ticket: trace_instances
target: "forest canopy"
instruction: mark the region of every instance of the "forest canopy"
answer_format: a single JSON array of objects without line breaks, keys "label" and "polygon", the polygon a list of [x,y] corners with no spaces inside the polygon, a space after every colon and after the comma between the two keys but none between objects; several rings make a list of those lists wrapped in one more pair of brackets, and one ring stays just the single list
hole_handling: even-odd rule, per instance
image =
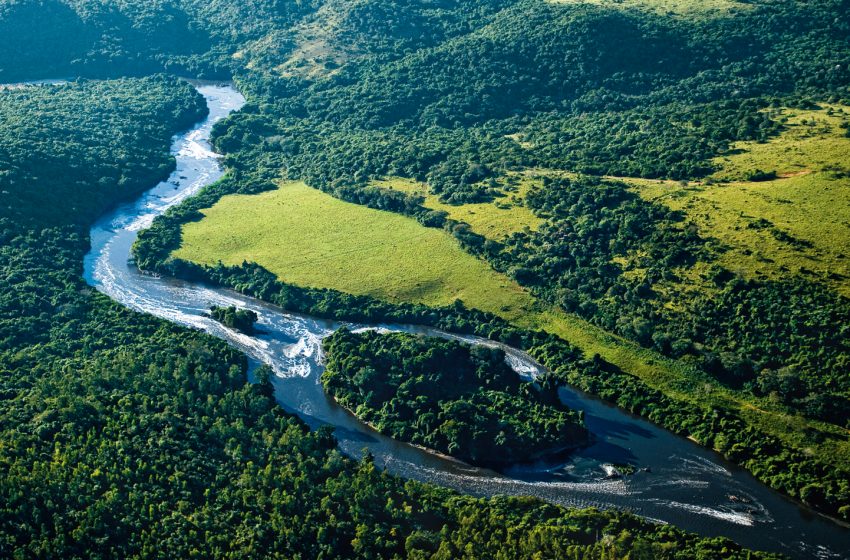
[{"label": "forest canopy", "polygon": [[568,410],[558,400],[557,385],[542,379],[536,384],[524,380],[507,364],[503,350],[478,346],[471,346],[455,341],[397,333],[382,334],[375,331],[356,333],[341,329],[323,341],[326,358],[326,370],[322,376],[322,384],[338,403],[378,430],[396,439],[424,446],[476,464],[505,465],[514,462],[527,462],[585,444],[589,440],[579,414]]}]

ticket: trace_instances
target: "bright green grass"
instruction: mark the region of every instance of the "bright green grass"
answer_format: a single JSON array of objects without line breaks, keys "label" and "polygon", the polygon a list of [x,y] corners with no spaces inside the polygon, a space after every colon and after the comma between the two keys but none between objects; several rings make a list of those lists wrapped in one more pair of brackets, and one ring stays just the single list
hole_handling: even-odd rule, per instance
[{"label": "bright green grass", "polygon": [[731,0],[547,0],[553,3],[564,4],[577,4],[582,3],[620,9],[636,9],[650,11],[662,15],[689,17],[716,17],[733,15],[737,12],[753,9],[748,3]]},{"label": "bright green grass", "polygon": [[426,184],[403,178],[393,178],[372,182],[376,186],[424,196],[424,206],[429,209],[445,211],[452,219],[469,224],[473,231],[490,239],[501,240],[511,234],[528,228],[535,230],[544,222],[522,203],[527,192],[534,184],[531,178],[524,175],[514,174],[517,178],[516,192],[505,192],[506,196],[491,202],[451,205],[440,202],[438,196],[430,193]]},{"label": "bright green grass", "polygon": [[[492,271],[485,263],[462,251],[453,239],[440,230],[423,227],[414,220],[398,215],[344,202],[299,183],[289,183],[278,190],[257,195],[229,195],[203,213],[208,217],[183,227],[183,244],[174,256],[206,264],[224,263],[238,265],[245,260],[259,263],[285,281],[302,286],[325,287],[356,294],[366,294],[393,301],[410,301],[436,305],[450,303],[457,297],[471,307],[492,312],[524,328],[544,329],[569,341],[589,356],[597,354],[669,396],[706,407],[721,407],[736,411],[753,425],[799,449],[807,449],[835,465],[850,464],[850,447],[841,428],[787,415],[770,402],[741,395],[723,387],[695,369],[603,331],[574,316],[555,310],[545,310],[509,279]],[[814,443],[811,430],[838,435]]]},{"label": "bright green grass", "polygon": [[[702,234],[719,240],[730,249],[721,256],[721,263],[746,277],[778,280],[794,274],[827,285],[850,298],[850,141],[840,124],[850,121],[850,107],[827,106],[818,110],[783,110],[773,118],[787,119],[785,131],[778,137],[762,144],[751,142],[736,144],[736,153],[715,160],[722,169],[712,177],[713,181],[729,181],[722,183],[678,183],[629,179],[642,196],[686,213],[699,227]],[[748,227],[759,219],[766,219],[778,230],[812,246],[802,247],[779,240],[768,230]],[[743,179],[755,169],[777,172],[778,178],[770,181],[748,182]]]},{"label": "bright green grass", "polygon": [[437,306],[450,304],[457,298],[469,306],[515,318],[533,305],[531,296],[508,278],[492,270],[486,263],[463,251],[452,237],[441,230],[423,227],[414,219],[341,201],[301,183],[289,183],[274,191],[253,195],[227,195],[212,208],[203,211],[207,218],[184,226],[182,245],[174,256],[199,263],[239,265],[245,260],[256,262],[287,282],[306,287],[331,288],[354,294],[369,295],[392,301],[408,301]]}]

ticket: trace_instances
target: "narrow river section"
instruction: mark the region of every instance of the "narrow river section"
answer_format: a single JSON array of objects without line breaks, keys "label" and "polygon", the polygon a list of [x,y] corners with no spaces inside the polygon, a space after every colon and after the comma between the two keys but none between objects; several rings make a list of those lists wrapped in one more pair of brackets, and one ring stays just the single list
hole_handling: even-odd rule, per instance
[{"label": "narrow river section", "polygon": [[[500,474],[440,457],[380,435],[337,406],[325,396],[319,381],[322,370],[321,339],[344,324],[292,314],[274,306],[226,290],[140,273],[131,260],[131,247],[139,231],[150,226],[154,218],[221,177],[224,172],[208,141],[213,124],[244,105],[245,99],[231,86],[196,83],[211,110],[207,119],[174,139],[172,149],[178,165],[172,176],[131,203],[118,207],[100,219],[91,229],[92,250],[85,258],[84,275],[89,284],[127,307],[210,333],[246,352],[254,362],[271,364],[277,374],[274,380],[277,399],[282,408],[301,417],[310,427],[332,425],[342,451],[357,458],[367,449],[379,465],[396,475],[444,486],[477,496],[529,495],[569,507],[617,508],[707,536],[726,536],[750,548],[782,552],[796,558],[850,558],[850,531],[812,513],[772,491],[718,455],[687,440],[579,392],[564,387],[561,397],[570,407],[585,411],[587,426],[595,437],[595,444],[559,461],[518,466]],[[239,306],[258,312],[261,335],[250,336],[230,330],[203,315],[213,306]],[[520,350],[507,349],[509,363],[525,376],[534,376],[542,368]],[[448,336],[430,329],[400,325],[346,325],[353,329],[372,328]],[[633,475],[611,477],[613,464],[631,463],[642,469]],[[478,338],[461,337],[471,343],[494,344]]]}]

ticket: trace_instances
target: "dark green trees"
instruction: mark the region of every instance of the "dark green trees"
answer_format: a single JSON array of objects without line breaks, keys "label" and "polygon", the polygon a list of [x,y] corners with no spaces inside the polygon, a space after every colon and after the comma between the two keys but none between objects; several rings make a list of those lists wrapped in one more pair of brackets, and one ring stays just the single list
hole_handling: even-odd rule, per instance
[{"label": "dark green trees", "polygon": [[249,334],[255,332],[254,324],[258,318],[256,313],[250,310],[236,308],[235,306],[225,307],[227,308],[214,306],[210,310],[210,316],[217,321],[229,327],[244,333]]},{"label": "dark green trees", "polygon": [[328,368],[321,378],[325,388],[339,403],[382,432],[395,438],[431,448],[477,464],[503,464],[526,461],[587,443],[587,434],[581,426],[581,416],[560,405],[554,384],[536,385],[523,380],[507,365],[503,351],[479,346],[468,346],[455,341],[396,333],[382,334],[372,331],[356,334],[342,328],[324,341]]}]

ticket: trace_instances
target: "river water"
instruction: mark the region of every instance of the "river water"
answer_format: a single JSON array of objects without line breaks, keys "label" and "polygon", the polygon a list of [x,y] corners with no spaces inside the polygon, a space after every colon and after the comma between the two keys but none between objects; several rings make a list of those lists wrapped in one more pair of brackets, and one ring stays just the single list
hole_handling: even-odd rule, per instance
[{"label": "river water", "polygon": [[[209,117],[193,129],[174,137],[172,148],[178,166],[169,179],[153,187],[134,202],[120,206],[101,218],[91,229],[92,250],[85,258],[84,274],[88,283],[127,307],[217,335],[248,354],[255,365],[261,362],[271,365],[277,373],[274,382],[277,400],[284,409],[300,416],[309,426],[333,425],[341,450],[357,457],[367,448],[378,464],[395,474],[481,496],[498,494],[531,495],[565,506],[627,509],[644,517],[708,536],[726,536],[750,548],[780,552],[799,558],[850,558],[850,531],[801,507],[769,489],[715,453],[587,395],[564,387],[560,396],[572,408],[585,411],[586,423],[596,442],[561,461],[518,466],[501,473],[474,467],[429,453],[378,434],[329,400],[321,389],[321,339],[344,324],[292,314],[274,306],[226,290],[140,273],[129,257],[137,232],[149,226],[154,218],[223,175],[219,160],[207,142],[213,124],[244,105],[244,98],[230,86],[197,83],[210,109]],[[260,335],[252,336],[235,332],[204,316],[211,306],[240,306],[258,312]],[[532,376],[542,368],[521,351],[506,348],[510,364],[523,375]],[[613,480],[605,476],[613,463],[631,463],[649,470]],[[450,336],[427,328],[398,325],[346,325],[352,328],[374,328]],[[462,337],[472,343],[494,344],[474,337]]]}]

